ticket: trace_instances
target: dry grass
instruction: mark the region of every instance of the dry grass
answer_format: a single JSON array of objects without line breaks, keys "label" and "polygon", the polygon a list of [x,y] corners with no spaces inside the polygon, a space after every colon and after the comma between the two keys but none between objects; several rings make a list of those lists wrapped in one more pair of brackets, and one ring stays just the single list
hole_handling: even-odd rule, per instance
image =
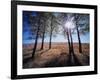
[{"label": "dry grass", "polygon": [[41,45],[39,44],[38,43],[36,54],[35,52],[35,56],[34,59],[31,58],[32,54],[32,50],[34,46],[34,44],[24,45],[23,46],[23,62],[24,60],[23,64],[23,68],[37,68],[41,67],[39,68],[46,67],[56,67],[67,66],[71,66],[75,65],[73,66],[77,66],[84,65],[82,66],[86,65],[89,65],[89,44],[82,44],[82,47],[83,53],[79,53],[78,46],[78,44],[76,43],[74,43],[74,51],[75,57],[74,55],[76,63],[74,64],[71,63],[74,61],[70,61],[70,57],[71,58],[69,53],[68,44],[66,43],[52,43],[52,48],[50,49],[48,49],[48,43],[46,43],[44,44],[44,48],[43,50],[39,50]]}]

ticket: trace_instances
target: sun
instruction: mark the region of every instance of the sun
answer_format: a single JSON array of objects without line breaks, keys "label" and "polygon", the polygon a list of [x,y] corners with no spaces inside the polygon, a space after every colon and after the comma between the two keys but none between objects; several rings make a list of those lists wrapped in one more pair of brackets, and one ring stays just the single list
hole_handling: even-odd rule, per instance
[{"label": "sun", "polygon": [[76,28],[75,27],[75,23],[72,21],[66,21],[65,26],[65,28],[70,29]]}]

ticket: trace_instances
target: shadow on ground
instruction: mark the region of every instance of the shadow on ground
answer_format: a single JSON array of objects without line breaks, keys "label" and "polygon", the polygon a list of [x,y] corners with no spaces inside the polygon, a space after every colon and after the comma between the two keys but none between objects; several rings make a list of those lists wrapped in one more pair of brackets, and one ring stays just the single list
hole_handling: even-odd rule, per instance
[{"label": "shadow on ground", "polygon": [[[33,59],[30,57],[26,59],[23,60],[23,68],[38,68],[53,67],[63,67],[67,66],[65,67],[70,66],[84,66],[83,63],[87,64],[88,66],[89,64],[89,60],[88,62],[89,58],[88,60],[87,57],[84,58],[82,54],[82,56],[79,56],[79,52],[78,54],[73,53],[69,53],[71,54],[63,52],[56,55],[54,55],[50,53],[50,55],[45,52],[49,51],[51,50],[47,49],[45,50],[40,52],[39,54],[40,55],[36,57],[36,55],[34,59]],[[83,58],[85,59],[85,62],[83,61],[82,63],[81,58]],[[77,56],[78,55],[78,58]]]},{"label": "shadow on ground", "polygon": [[[79,61],[75,54],[74,53],[70,53],[66,59],[62,60],[60,58],[62,55],[57,58],[54,59],[45,64],[45,67],[58,67],[71,66],[82,66],[82,65]],[[67,54],[65,53],[60,53],[63,54]]]}]

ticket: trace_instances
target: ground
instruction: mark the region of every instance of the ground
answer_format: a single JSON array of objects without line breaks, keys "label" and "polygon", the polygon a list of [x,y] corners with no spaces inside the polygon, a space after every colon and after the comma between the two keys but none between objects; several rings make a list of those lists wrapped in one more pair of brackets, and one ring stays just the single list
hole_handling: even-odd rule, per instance
[{"label": "ground", "polygon": [[68,44],[66,43],[52,43],[52,48],[50,49],[48,49],[49,45],[48,47],[48,43],[46,43],[44,44],[44,48],[45,49],[41,50],[40,49],[41,44],[39,43],[37,47],[37,48],[34,58],[32,58],[32,51],[34,44],[24,44],[23,47],[23,68],[37,68],[52,67],[57,67],[72,66],[84,66],[89,65],[89,44],[84,43],[83,45],[82,43],[82,51],[84,52],[80,53],[79,52],[78,43],[74,43],[73,46],[74,44],[74,53],[69,53],[69,51]]}]

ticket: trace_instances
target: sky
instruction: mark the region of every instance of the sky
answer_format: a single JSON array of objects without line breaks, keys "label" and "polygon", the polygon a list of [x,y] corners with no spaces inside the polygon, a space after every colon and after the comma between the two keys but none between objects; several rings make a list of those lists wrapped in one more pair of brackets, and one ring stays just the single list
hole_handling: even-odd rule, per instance
[{"label": "sky", "polygon": [[[23,38],[23,41],[22,39],[23,44],[30,44],[35,42],[35,39],[34,41],[35,37],[33,34],[34,38],[34,39],[33,39],[29,36],[32,36],[30,30],[29,29],[30,25],[28,20],[29,20],[28,14],[29,16],[30,12],[26,11],[23,11],[23,36],[22,34]],[[67,42],[67,37],[62,36],[64,35],[58,34],[54,37],[53,35],[52,40],[52,42]],[[87,33],[83,35],[84,34],[80,35],[81,41],[83,43],[89,43],[90,39],[90,33],[89,32]],[[78,38],[77,34],[72,34],[73,42],[78,43]],[[46,36],[44,40],[45,42],[49,42],[49,38],[51,37],[47,36]],[[32,11],[31,14],[32,16],[36,16],[38,14],[36,12]],[[39,44],[41,42],[41,38],[39,38],[38,40]]]}]

